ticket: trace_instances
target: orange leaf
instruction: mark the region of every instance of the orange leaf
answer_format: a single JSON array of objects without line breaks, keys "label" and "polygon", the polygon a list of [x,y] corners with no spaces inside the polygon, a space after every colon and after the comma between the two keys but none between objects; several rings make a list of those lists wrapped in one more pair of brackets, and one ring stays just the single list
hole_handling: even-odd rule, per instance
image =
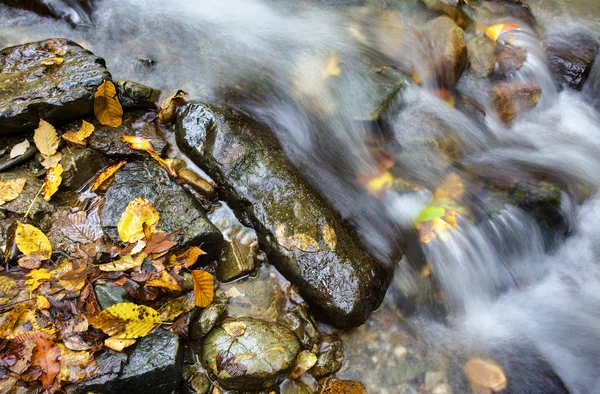
[{"label": "orange leaf", "polygon": [[62,138],[69,142],[74,144],[78,146],[85,147],[87,144],[87,138],[92,134],[94,130],[94,126],[90,123],[83,120],[80,129],[76,132],[69,132],[62,135]]},{"label": "orange leaf", "polygon": [[120,126],[122,123],[123,110],[118,98],[114,84],[110,80],[105,80],[98,88],[95,95],[94,106],[94,112],[96,117],[100,123],[107,126],[116,127]]},{"label": "orange leaf", "polygon": [[109,167],[100,174],[96,179],[92,188],[92,191],[95,191],[101,186],[110,178],[122,167],[126,164],[126,161],[122,161],[117,164]]},{"label": "orange leaf", "polygon": [[135,150],[150,151],[154,151],[154,148],[152,144],[148,139],[141,137],[127,135],[129,136],[122,136],[120,141],[127,143],[130,148]]},{"label": "orange leaf", "polygon": [[195,305],[202,308],[206,307],[212,303],[214,295],[214,281],[213,276],[209,273],[203,270],[193,270],[192,274],[194,286],[194,297]]},{"label": "orange leaf", "polygon": [[61,352],[57,344],[40,333],[36,333],[38,334],[33,336],[36,345],[33,350],[33,354],[31,360],[31,365],[40,368],[42,373],[40,380],[44,388],[50,390],[60,370],[60,363],[59,359]]}]

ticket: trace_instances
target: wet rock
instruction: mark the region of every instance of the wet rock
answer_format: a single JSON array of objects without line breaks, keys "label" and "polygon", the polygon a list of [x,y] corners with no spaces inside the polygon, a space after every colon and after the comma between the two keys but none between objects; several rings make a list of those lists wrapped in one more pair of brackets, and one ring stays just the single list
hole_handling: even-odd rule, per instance
[{"label": "wet rock", "polygon": [[92,122],[95,127],[95,131],[89,138],[89,147],[98,151],[107,156],[124,157],[147,158],[148,154],[146,152],[130,149],[127,144],[121,141],[121,136],[132,135],[146,138],[151,142],[156,152],[162,154],[166,149],[168,145],[163,133],[158,125],[153,120],[156,114],[140,110],[134,110],[125,112],[121,126],[115,128],[113,127],[102,125],[96,120]]},{"label": "wet rock", "polygon": [[460,26],[464,28],[468,26],[473,22],[471,18],[463,11],[461,7],[464,3],[463,0],[422,0],[425,5],[431,10],[446,14],[447,16],[451,18]]},{"label": "wet rock", "polygon": [[226,308],[226,300],[220,299],[215,299],[210,305],[202,310],[197,318],[191,323],[189,328],[190,336],[193,340],[198,340],[204,338],[212,329],[221,317]]},{"label": "wet rock", "polygon": [[116,84],[119,100],[122,106],[126,108],[146,108],[155,109],[156,105],[161,93],[161,91],[139,83],[125,80],[118,80]]},{"label": "wet rock", "polygon": [[528,5],[519,0],[487,0],[478,3],[475,7],[475,14],[474,19],[479,21],[484,20],[491,20],[495,21],[499,20],[516,19],[533,27],[536,23],[535,19]]},{"label": "wet rock", "polygon": [[[222,111],[203,104],[190,104],[178,115],[177,144],[204,169],[221,186],[220,195],[227,200],[245,224],[252,224],[271,262],[275,264],[287,279],[298,286],[303,297],[324,319],[339,327],[359,326],[381,302],[391,279],[389,271],[360,249],[360,242],[355,232],[314,192],[285,158],[270,130],[252,120],[232,111]],[[322,232],[325,225],[332,227],[337,237],[337,245],[333,249],[324,242]],[[318,242],[318,250],[313,249]]]},{"label": "wet rock", "polygon": [[11,212],[22,217],[28,211],[32,218],[48,212],[52,212],[54,208],[42,198],[36,198],[42,186],[43,181],[37,178],[34,173],[26,169],[19,168],[8,172],[0,173],[0,181],[4,182],[15,179],[26,179],[25,185],[21,193],[17,199],[6,203],[0,206],[0,211],[4,211]]},{"label": "wet rock", "polygon": [[456,83],[465,69],[468,61],[467,48],[463,30],[449,17],[443,16],[435,19],[427,23],[424,29],[432,40],[433,45],[434,67],[438,83],[443,87],[450,90]]},{"label": "wet rock", "polygon": [[94,288],[96,299],[98,303],[102,309],[106,309],[115,304],[130,301],[128,302],[132,302],[131,298],[123,287],[110,284],[104,284],[100,285],[96,285]]},{"label": "wet rock", "polygon": [[367,393],[366,389],[363,384],[358,382],[347,380],[341,380],[333,378],[326,378],[319,381],[320,388],[319,393],[322,394],[348,393],[363,394]]},{"label": "wet rock", "polygon": [[93,177],[97,174],[96,173],[106,166],[107,162],[104,156],[91,149],[82,149],[68,147],[62,150],[62,157],[60,162],[64,169],[64,172],[62,176],[63,180],[61,186],[68,190],[76,190],[82,186]]},{"label": "wet rock", "polygon": [[593,36],[586,32],[582,31],[576,31],[563,34],[558,34],[550,37],[545,41],[546,50],[550,64],[555,80],[559,85],[564,85],[576,89],[581,89],[592,67],[592,64],[598,52],[599,48],[598,42]]},{"label": "wet rock", "polygon": [[[211,331],[203,342],[201,358],[205,368],[216,377],[222,387],[234,390],[252,391],[266,389],[282,381],[293,368],[300,350],[300,345],[292,332],[281,324],[247,317],[238,319],[226,319],[222,324]],[[245,324],[245,331],[241,336],[233,337],[224,330],[223,325],[234,323]]]},{"label": "wet rock", "polygon": [[0,171],[4,171],[9,169],[17,165],[25,162],[34,157],[37,151],[36,147],[32,142],[27,150],[22,155],[15,157],[11,159],[8,150],[5,155],[0,158]]},{"label": "wet rock", "polygon": [[376,68],[371,68],[367,76],[369,83],[368,96],[365,101],[369,104],[360,109],[362,112],[354,114],[354,119],[361,120],[376,121],[384,117],[401,91],[406,79],[404,74],[392,67],[386,66]]},{"label": "wet rock", "polygon": [[333,374],[341,368],[344,357],[344,350],[342,342],[337,336],[331,335],[322,335],[320,341],[317,362],[308,372],[316,378],[322,378]]},{"label": "wet rock", "polygon": [[487,77],[493,72],[496,60],[495,51],[495,45],[488,37],[483,36],[481,37],[476,37],[468,41],[467,45],[469,62],[471,71],[478,77]]},{"label": "wet rock", "polygon": [[99,371],[101,371],[99,375],[93,378],[80,383],[76,386],[71,386],[67,387],[67,391],[69,394],[94,392],[95,393],[102,393],[103,387],[107,382],[113,382],[117,380],[120,374],[123,369],[123,365],[127,362],[128,357],[126,353],[120,353],[112,350],[108,350],[95,359]]},{"label": "wet rock", "polygon": [[208,219],[204,210],[196,200],[192,197],[179,185],[169,178],[168,174],[159,164],[153,161],[129,162],[117,172],[105,195],[105,203],[101,213],[101,222],[103,230],[107,236],[114,240],[119,241],[117,226],[118,222],[128,203],[137,197],[147,199],[160,215],[158,228],[166,232],[178,232],[176,238],[181,245],[198,245],[207,253],[209,258],[215,258],[220,252],[223,239],[221,234],[218,230]]},{"label": "wet rock", "polygon": [[507,45],[502,47],[500,51],[498,51],[497,56],[497,63],[496,72],[501,75],[504,76],[511,74],[521,69],[523,65],[527,59],[527,53],[524,48],[520,48],[512,47]]},{"label": "wet rock", "polygon": [[212,385],[212,383],[209,378],[205,371],[199,371],[192,375],[189,379],[186,379],[185,385],[189,387],[191,392],[197,394],[206,394],[209,390]]},{"label": "wet rock", "polygon": [[[0,51],[0,85],[2,92],[0,99],[0,134],[17,133],[31,131],[37,127],[40,117],[51,123],[58,123],[85,116],[93,112],[93,100],[96,89],[105,79],[110,79],[110,75],[106,69],[104,60],[94,55],[74,42],[64,39],[52,39],[6,48]],[[65,60],[61,65],[45,66],[40,62],[54,57],[61,57]]]},{"label": "wet rock", "polygon": [[145,337],[138,339],[131,352],[126,363],[118,375],[114,374],[107,375],[77,384],[76,393],[114,393],[125,392],[133,394],[155,393],[160,394],[169,394],[179,388],[182,374],[182,347],[178,336],[166,330],[158,329]]},{"label": "wet rock", "polygon": [[282,383],[280,387],[280,394],[313,394],[315,391],[311,389],[308,385],[301,381],[297,380],[288,379]]},{"label": "wet rock", "polygon": [[41,0],[0,0],[0,4],[4,4],[8,6],[34,12],[41,16],[52,17],[58,19],[62,19],[74,25],[81,26],[85,26],[91,24],[91,6],[92,2],[87,1],[71,1],[57,0],[53,1]]},{"label": "wet rock", "polygon": [[316,344],[319,339],[319,333],[315,322],[311,316],[308,313],[304,304],[299,304],[296,308],[284,315],[280,320],[280,322],[288,327],[296,336],[300,341],[304,349],[308,350],[312,350],[314,345]]},{"label": "wet rock", "polygon": [[540,86],[532,83],[506,82],[496,83],[492,90],[492,100],[500,118],[506,125],[511,126],[519,113],[532,109],[536,106],[541,96],[542,91]]}]

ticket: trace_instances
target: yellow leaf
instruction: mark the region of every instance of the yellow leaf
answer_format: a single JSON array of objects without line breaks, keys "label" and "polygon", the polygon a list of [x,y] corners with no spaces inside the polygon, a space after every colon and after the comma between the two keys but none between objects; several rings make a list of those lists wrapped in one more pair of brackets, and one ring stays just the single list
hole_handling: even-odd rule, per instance
[{"label": "yellow leaf", "polygon": [[186,93],[182,90],[179,90],[174,93],[165,99],[160,105],[160,109],[157,117],[157,121],[162,124],[169,124],[174,122],[176,115],[177,108],[185,103],[184,97]]},{"label": "yellow leaf", "polygon": [[57,66],[61,65],[64,61],[64,59],[60,57],[55,57],[53,58],[46,59],[42,61],[41,60],[41,64],[45,66]]},{"label": "yellow leaf", "polygon": [[49,259],[52,254],[52,247],[48,239],[40,229],[28,224],[22,224],[21,222],[17,222],[17,227],[15,235],[15,241],[19,250],[25,255],[29,255],[36,253],[43,259]]},{"label": "yellow leaf", "polygon": [[90,324],[106,333],[107,335],[123,339],[132,339],[145,336],[157,325],[162,322],[157,311],[149,307],[128,302],[123,302],[112,306],[95,315],[88,316],[88,320]]},{"label": "yellow leaf", "polygon": [[459,200],[463,197],[464,193],[464,186],[460,177],[456,173],[452,173],[447,176],[442,184],[435,190],[434,195],[434,199],[446,199]]},{"label": "yellow leaf", "polygon": [[160,317],[163,322],[168,322],[173,321],[179,316],[184,313],[187,313],[195,307],[194,298],[194,292],[190,292],[180,297],[176,298],[164,305],[159,309]]},{"label": "yellow leaf", "polygon": [[214,296],[214,281],[213,276],[209,273],[203,270],[192,270],[192,274],[194,286],[194,295],[195,305],[202,308],[206,307],[212,303]]},{"label": "yellow leaf", "polygon": [[44,168],[48,169],[55,168],[59,163],[62,158],[62,152],[58,152],[53,155],[49,156],[42,155],[43,159],[44,159],[41,163]]},{"label": "yellow leaf", "polygon": [[492,40],[496,42],[501,35],[509,31],[518,29],[521,27],[517,24],[511,23],[500,23],[502,24],[497,24],[489,27],[485,30],[485,34]]},{"label": "yellow leaf", "polygon": [[377,177],[369,179],[366,185],[366,189],[372,194],[377,194],[383,190],[391,188],[393,184],[393,178],[390,172],[386,171],[381,175]]},{"label": "yellow leaf", "polygon": [[71,384],[79,382],[93,376],[97,373],[101,373],[93,356],[93,352],[87,351],[74,351],[59,343],[58,345],[61,351],[60,362],[60,371],[57,378],[59,382],[67,382]]},{"label": "yellow leaf", "polygon": [[244,335],[246,328],[246,324],[245,324],[241,322],[231,321],[232,322],[227,322],[222,325],[223,330],[229,335],[233,337],[239,337],[243,335]]},{"label": "yellow leaf", "polygon": [[[17,282],[11,278],[4,276],[0,276],[0,300],[4,300],[12,298],[19,294],[19,290],[17,287]],[[6,302],[0,302],[3,304]]]},{"label": "yellow leaf", "polygon": [[36,304],[37,308],[41,310],[48,309],[51,305],[50,303],[46,297],[42,295],[38,295],[36,299]]},{"label": "yellow leaf", "polygon": [[122,256],[119,260],[99,265],[98,267],[101,271],[110,272],[125,271],[132,268],[140,267],[147,255],[143,253],[141,253],[135,256],[128,255]]},{"label": "yellow leaf", "polygon": [[157,279],[150,280],[145,283],[145,286],[149,286],[165,288],[169,290],[177,291],[181,291],[181,288],[177,281],[169,274],[165,271],[161,271],[161,278]]},{"label": "yellow leaf", "polygon": [[71,143],[84,148],[87,144],[87,139],[93,132],[95,128],[92,124],[83,120],[80,129],[76,132],[69,132],[62,135],[62,138]]},{"label": "yellow leaf", "polygon": [[40,118],[39,127],[35,130],[33,139],[36,146],[39,151],[43,155],[48,157],[54,155],[57,151],[59,143],[59,138],[57,133],[55,129],[51,124],[47,122]]},{"label": "yellow leaf", "polygon": [[152,233],[156,231],[156,225],[159,220],[159,214],[150,204],[147,200],[138,197],[129,203],[126,209],[121,216],[117,227],[119,235],[122,241],[132,243],[144,238],[145,234],[145,226],[148,232]]},{"label": "yellow leaf", "polygon": [[7,202],[12,201],[18,198],[23,189],[25,185],[27,180],[23,178],[16,178],[18,179],[9,180],[5,182],[0,181],[0,206]]},{"label": "yellow leaf", "polygon": [[281,223],[279,224],[278,224],[276,228],[275,235],[277,241],[279,245],[286,249],[291,250],[293,246],[293,242],[292,237],[289,237],[285,234],[287,234],[287,227],[285,224]]},{"label": "yellow leaf", "polygon": [[62,181],[62,176],[61,176],[64,171],[63,167],[60,163],[54,168],[48,169],[47,172],[43,187],[45,188],[43,192],[45,201],[49,201],[54,194],[55,194],[59,187]]},{"label": "yellow leaf", "polygon": [[117,164],[109,167],[105,170],[97,177],[91,190],[95,191],[100,187],[110,178],[122,167],[126,164],[126,161],[122,161]]},{"label": "yellow leaf", "polygon": [[481,357],[471,357],[465,365],[464,370],[465,374],[469,380],[474,390],[479,393],[499,392],[503,390],[507,387],[507,380],[503,370],[497,363],[492,360],[480,358]]},{"label": "yellow leaf", "polygon": [[10,156],[9,154],[10,159],[21,156],[22,155],[29,149],[30,145],[30,144],[29,140],[25,139],[25,140],[18,144],[14,145],[10,152]]},{"label": "yellow leaf", "polygon": [[331,55],[333,56],[328,57],[326,61],[323,73],[323,79],[326,79],[332,76],[340,76],[342,71],[341,70],[340,65],[339,67],[340,62],[339,58],[335,55]]},{"label": "yellow leaf", "polygon": [[43,282],[48,280],[52,277],[52,273],[48,271],[48,270],[44,268],[39,268],[41,269],[36,269],[31,271],[26,275],[28,279],[24,283],[28,286],[30,291],[32,292],[38,288]]},{"label": "yellow leaf", "polygon": [[319,246],[317,242],[311,237],[305,234],[295,234],[292,238],[293,245],[298,249],[307,252],[315,252],[319,250]]},{"label": "yellow leaf", "polygon": [[335,232],[333,228],[328,224],[327,224],[322,228],[323,238],[325,242],[332,250],[335,249],[337,242],[337,237]]},{"label": "yellow leaf", "polygon": [[113,337],[112,337],[105,339],[104,345],[110,349],[120,352],[124,349],[134,344],[135,344],[136,340],[134,339],[129,339]]},{"label": "yellow leaf", "polygon": [[129,135],[121,137],[121,141],[127,143],[130,148],[135,150],[150,151],[154,151],[154,148],[152,144],[148,139],[142,137],[136,136]]},{"label": "yellow leaf", "polygon": [[98,88],[95,95],[94,106],[94,112],[97,119],[102,125],[116,127],[120,126],[122,122],[123,110],[117,96],[116,88],[112,82],[106,79]]}]

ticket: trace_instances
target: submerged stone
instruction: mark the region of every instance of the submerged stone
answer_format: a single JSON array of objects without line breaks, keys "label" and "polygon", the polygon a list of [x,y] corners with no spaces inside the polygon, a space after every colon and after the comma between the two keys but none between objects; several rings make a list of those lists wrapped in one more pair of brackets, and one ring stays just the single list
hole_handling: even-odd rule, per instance
[{"label": "submerged stone", "polygon": [[435,77],[439,85],[447,89],[452,89],[466,68],[468,60],[467,47],[464,35],[464,31],[451,19],[445,16],[441,16],[427,23],[424,28],[425,33],[431,40],[433,46],[432,51],[434,69],[432,70],[436,75],[428,75],[421,78],[425,80],[430,79]]},{"label": "submerged stone", "polygon": [[222,299],[216,299],[207,307],[203,309],[195,320],[193,320],[189,327],[190,337],[194,340],[202,339],[204,337],[209,333],[221,317],[226,308],[227,302]]},{"label": "submerged stone", "polygon": [[488,38],[484,36],[476,37],[468,41],[467,45],[470,68],[474,75],[478,77],[488,77],[494,70],[496,60],[494,43]]},{"label": "submerged stone", "polygon": [[[269,257],[286,278],[298,286],[301,294],[322,318],[339,327],[347,327],[361,325],[371,312],[380,305],[391,279],[391,273],[360,248],[361,243],[354,230],[314,192],[287,160],[270,130],[251,119],[231,111],[221,111],[205,104],[190,104],[179,114],[177,132],[177,141],[180,148],[196,161],[221,187],[220,194],[241,217],[255,228],[260,242]],[[332,246],[326,242],[323,231],[326,226],[332,229],[338,241]]]},{"label": "submerged stone", "polygon": [[[0,124],[0,134],[18,133],[32,131],[38,126],[40,118],[54,124],[85,116],[93,112],[93,102],[96,89],[106,79],[110,79],[110,75],[106,69],[104,60],[88,51],[72,41],[64,39],[51,39],[7,48],[0,51]],[[63,58],[62,64],[45,65],[41,62],[54,58]]]},{"label": "submerged stone", "polygon": [[[269,322],[248,317],[236,319],[226,319],[217,327],[212,330],[204,340],[201,353],[201,359],[204,367],[217,378],[222,387],[233,390],[256,391],[269,388],[280,382],[292,371],[300,350],[300,344],[292,332],[286,327],[278,323]],[[230,335],[223,327],[234,323],[244,326],[243,334],[236,336]]]},{"label": "submerged stone", "polygon": [[220,253],[223,240],[222,234],[208,219],[204,210],[196,200],[186,192],[183,188],[170,178],[165,170],[155,161],[147,161],[129,162],[117,172],[105,195],[105,203],[101,213],[101,222],[104,233],[114,241],[119,241],[117,225],[129,202],[138,197],[146,199],[160,214],[158,229],[167,232],[177,232],[176,239],[182,245],[198,245],[207,253],[209,258],[214,258]]},{"label": "submerged stone", "polygon": [[495,85],[492,90],[493,98],[492,96],[493,103],[501,120],[508,126],[511,126],[514,121],[521,112],[527,111],[535,107],[539,101],[542,93],[541,87],[539,85],[532,83],[508,82],[500,82]]}]

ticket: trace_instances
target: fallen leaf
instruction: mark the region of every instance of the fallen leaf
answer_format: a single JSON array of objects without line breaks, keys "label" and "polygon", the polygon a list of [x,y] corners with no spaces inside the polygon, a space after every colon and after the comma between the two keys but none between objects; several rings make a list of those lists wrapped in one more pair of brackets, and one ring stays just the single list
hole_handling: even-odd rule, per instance
[{"label": "fallen leaf", "polygon": [[60,363],[59,359],[61,352],[57,344],[43,335],[38,333],[38,335],[34,335],[33,338],[36,344],[33,350],[31,361],[31,366],[40,368],[42,372],[40,379],[43,387],[49,390],[53,384],[60,370]]},{"label": "fallen leaf", "polygon": [[94,112],[98,121],[103,125],[114,127],[118,127],[122,124],[123,110],[118,98],[115,86],[111,81],[105,80],[98,88],[95,95],[94,106]]},{"label": "fallen leaf", "polygon": [[230,321],[225,323],[221,326],[225,332],[229,335],[233,337],[239,337],[244,335],[246,328],[246,324],[245,324],[241,322],[234,321]]},{"label": "fallen leaf", "polygon": [[61,366],[58,376],[58,381],[73,384],[89,378],[100,372],[95,360],[92,352],[84,351],[74,351],[59,343],[61,354],[60,358]]},{"label": "fallen leaf", "polygon": [[6,276],[0,276],[0,304],[5,304],[4,300],[10,299],[14,297],[19,293],[19,289],[17,287],[17,282],[13,279]]},{"label": "fallen leaf", "polygon": [[179,260],[184,260],[184,267],[188,268],[194,265],[197,261],[200,255],[205,255],[206,253],[197,246],[193,246],[188,248],[181,251],[176,254],[176,258]]},{"label": "fallen leaf", "polygon": [[328,247],[333,250],[336,246],[337,242],[337,237],[335,232],[333,228],[328,224],[327,224],[322,228],[323,238]]},{"label": "fallen leaf", "polygon": [[316,240],[306,234],[295,234],[292,238],[292,243],[296,248],[306,252],[315,252],[320,250],[319,246]]},{"label": "fallen leaf", "polygon": [[83,147],[87,147],[87,139],[93,132],[95,128],[92,124],[83,120],[81,126],[79,130],[75,132],[69,132],[62,135],[62,138],[71,143],[78,146]]},{"label": "fallen leaf", "polygon": [[26,179],[22,178],[17,178],[4,182],[0,181],[0,205],[3,205],[4,203],[12,201],[19,197],[27,181]]},{"label": "fallen leaf", "polygon": [[365,186],[368,192],[373,195],[376,195],[383,191],[383,190],[391,188],[393,185],[393,178],[392,174],[388,171],[387,171],[382,174],[376,177],[370,179],[366,182]]},{"label": "fallen leaf", "polygon": [[136,340],[134,339],[119,338],[115,337],[109,337],[111,338],[107,338],[104,342],[104,345],[110,349],[120,352],[124,349],[134,344],[135,344]]},{"label": "fallen leaf", "polygon": [[138,197],[129,203],[122,215],[118,223],[117,227],[120,238],[124,242],[132,243],[145,237],[146,233],[145,230],[151,234],[156,231],[156,225],[159,220],[159,213],[151,205],[147,200]]},{"label": "fallen leaf", "polygon": [[51,272],[44,268],[40,268],[31,271],[26,275],[28,279],[25,282],[31,292],[35,290],[40,286],[42,282],[49,280],[52,276]]},{"label": "fallen leaf", "polygon": [[172,161],[168,162],[163,159],[156,153],[152,144],[148,139],[142,137],[134,136],[124,136],[120,138],[123,142],[127,143],[130,148],[136,150],[145,151],[153,157],[162,167],[166,169],[169,174],[174,177],[177,177],[176,169],[171,166]]},{"label": "fallen leaf", "polygon": [[170,301],[159,309],[160,317],[163,322],[169,322],[173,321],[178,317],[183,314],[188,312],[195,307],[194,296],[194,292],[189,292],[184,295],[180,297],[174,299]]},{"label": "fallen leaf", "polygon": [[247,368],[244,364],[235,362],[235,357],[232,352],[226,351],[222,351],[217,354],[216,358],[216,362],[217,372],[225,371],[227,373],[232,377],[236,378],[245,375],[247,371]]},{"label": "fallen leaf", "polygon": [[287,227],[285,224],[281,223],[277,225],[275,234],[276,238],[277,241],[279,245],[288,250],[291,250],[293,247],[293,242],[292,237],[288,237],[287,234]]},{"label": "fallen leaf", "polygon": [[177,244],[173,239],[175,235],[174,233],[169,233],[159,232],[153,234],[148,241],[144,250],[144,253],[149,254],[160,254],[165,252],[169,250]]},{"label": "fallen leaf", "polygon": [[46,59],[42,61],[41,62],[42,65],[47,66],[59,66],[63,64],[64,60],[64,58],[58,57],[54,57],[52,58]]},{"label": "fallen leaf", "polygon": [[36,307],[41,310],[44,310],[50,308],[51,304],[50,303],[46,297],[42,295],[38,295],[36,299]]},{"label": "fallen leaf", "polygon": [[18,265],[23,268],[31,270],[36,269],[40,267],[42,262],[42,258],[37,253],[33,253],[33,254],[22,257],[18,260]]},{"label": "fallen leaf", "polygon": [[420,214],[416,220],[418,222],[424,222],[433,220],[441,217],[445,214],[446,210],[442,207],[437,206],[429,205],[422,210]]},{"label": "fallen leaf", "polygon": [[507,379],[503,370],[495,361],[478,357],[471,357],[465,365],[464,372],[475,391],[480,394],[494,392],[499,392],[503,390],[507,387]]},{"label": "fallen leaf", "polygon": [[60,152],[56,152],[56,153],[50,156],[46,156],[42,155],[43,159],[41,163],[41,164],[45,169],[49,169],[54,168],[58,165],[62,158],[62,153]]},{"label": "fallen leaf", "polygon": [[25,140],[18,144],[14,145],[10,152],[9,158],[12,159],[18,157],[22,155],[27,151],[30,146],[30,142],[26,139]]},{"label": "fallen leaf", "polygon": [[142,305],[138,305],[128,302],[123,302],[112,306],[95,315],[88,316],[89,323],[101,330],[106,334],[110,336],[122,339],[132,339],[145,336],[156,326],[162,322],[158,312],[152,308]]},{"label": "fallen leaf", "polygon": [[326,79],[333,76],[340,76],[342,72],[342,71],[339,65],[340,65],[340,61],[338,57],[335,55],[331,55],[333,56],[328,57],[325,63],[325,66],[323,72],[322,79]]},{"label": "fallen leaf", "polygon": [[206,307],[212,303],[214,295],[214,278],[210,273],[203,270],[191,270],[192,274],[194,286],[195,305],[202,308]]},{"label": "fallen leaf", "polygon": [[102,238],[103,233],[97,213],[97,211],[93,211],[90,215],[83,211],[77,211],[79,212],[69,213],[65,219],[61,223],[58,230],[65,236],[75,242],[86,244],[94,242]]},{"label": "fallen leaf", "polygon": [[162,271],[160,278],[147,281],[144,286],[149,286],[165,288],[169,290],[176,291],[181,291],[181,288],[177,281],[166,271]]},{"label": "fallen leaf", "polygon": [[40,118],[39,127],[35,130],[33,139],[36,146],[39,151],[43,155],[47,157],[54,155],[57,151],[59,143],[59,138],[57,133],[55,129],[51,124],[47,122]]},{"label": "fallen leaf", "polygon": [[485,30],[485,34],[493,41],[496,42],[501,35],[507,32],[521,28],[518,24],[512,23],[501,23],[489,27]]},{"label": "fallen leaf", "polygon": [[122,167],[126,164],[126,161],[120,161],[118,164],[110,166],[107,168],[97,177],[91,190],[94,192],[95,191],[99,188],[110,178]]},{"label": "fallen leaf", "polygon": [[12,343],[20,345],[19,354],[17,358],[15,363],[11,366],[9,368],[12,372],[19,375],[26,371],[31,364],[31,359],[33,354],[33,350],[35,346],[35,342],[30,335],[22,334],[17,336]]},{"label": "fallen leaf", "polygon": [[169,124],[174,122],[176,115],[177,108],[185,103],[184,97],[187,93],[182,90],[178,90],[165,99],[160,105],[159,114],[158,112],[157,121],[162,124]]},{"label": "fallen leaf", "polygon": [[110,272],[124,271],[141,266],[147,256],[143,252],[135,256],[130,255],[126,255],[115,261],[99,265],[98,267],[101,271]]},{"label": "fallen leaf", "polygon": [[25,255],[29,255],[36,253],[43,259],[49,259],[52,254],[52,247],[48,239],[42,231],[32,225],[17,222],[17,227],[15,235],[15,241],[19,250]]},{"label": "fallen leaf", "polygon": [[62,175],[64,171],[63,167],[60,163],[54,168],[48,169],[46,175],[43,186],[44,187],[43,192],[44,197],[43,197],[45,201],[49,201],[56,192],[62,182]]}]

